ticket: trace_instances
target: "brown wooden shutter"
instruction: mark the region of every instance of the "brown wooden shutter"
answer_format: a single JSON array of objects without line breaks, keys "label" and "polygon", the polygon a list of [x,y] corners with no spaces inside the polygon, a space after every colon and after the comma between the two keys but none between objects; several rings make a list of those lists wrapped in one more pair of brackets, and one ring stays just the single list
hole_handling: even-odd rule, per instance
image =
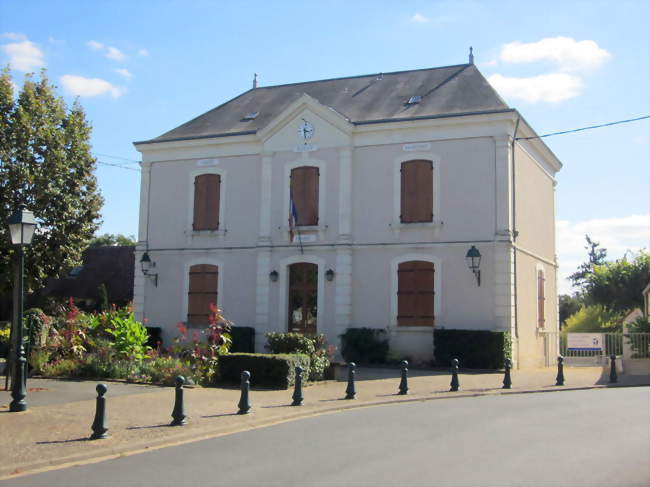
[{"label": "brown wooden shutter", "polygon": [[433,263],[422,261],[410,261],[399,264],[398,269],[398,309],[397,322],[398,326],[434,326],[434,281],[435,271]]},{"label": "brown wooden shutter", "polygon": [[221,181],[221,176],[216,174],[205,174],[195,177],[194,204],[194,213],[193,230],[217,230],[219,226],[220,185]]},{"label": "brown wooden shutter", "polygon": [[188,326],[207,325],[210,311],[210,303],[217,305],[218,289],[218,267],[213,265],[205,264],[198,264],[190,267],[189,276],[188,307],[188,313],[187,320]]},{"label": "brown wooden shutter", "polygon": [[544,328],[545,324],[545,292],[544,287],[545,281],[543,271],[539,270],[538,273],[537,280],[538,308],[538,322],[537,326],[540,328]]},{"label": "brown wooden shutter", "polygon": [[318,225],[319,221],[318,207],[319,199],[319,171],[318,167],[304,166],[292,169],[291,174],[291,190],[297,214],[297,226]]},{"label": "brown wooden shutter", "polygon": [[432,209],[433,207],[433,166],[431,161],[421,160],[415,160],[402,163],[401,168],[401,214],[400,219],[402,223],[427,222],[433,222],[433,217]]}]

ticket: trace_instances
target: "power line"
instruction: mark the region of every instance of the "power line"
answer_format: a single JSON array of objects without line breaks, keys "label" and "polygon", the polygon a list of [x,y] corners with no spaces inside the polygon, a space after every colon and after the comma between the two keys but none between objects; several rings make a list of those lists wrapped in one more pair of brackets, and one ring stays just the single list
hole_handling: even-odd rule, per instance
[{"label": "power line", "polygon": [[132,163],[136,163],[138,164],[141,162],[136,160],[122,157],[118,156],[114,156],[112,155],[95,152],[93,152],[94,154],[98,156],[107,157],[112,159],[116,159]]},{"label": "power line", "polygon": [[585,127],[569,130],[557,132],[550,133],[538,136],[524,137],[519,137],[514,140],[519,140],[540,139],[546,137],[588,130],[598,128],[615,125],[637,121],[650,118],[650,114],[645,116],[643,116],[631,119],[623,120],[597,125]]},{"label": "power line", "polygon": [[97,160],[97,163],[102,165],[114,167],[133,171],[140,172],[139,168],[130,167],[122,165],[117,163],[113,163]]}]

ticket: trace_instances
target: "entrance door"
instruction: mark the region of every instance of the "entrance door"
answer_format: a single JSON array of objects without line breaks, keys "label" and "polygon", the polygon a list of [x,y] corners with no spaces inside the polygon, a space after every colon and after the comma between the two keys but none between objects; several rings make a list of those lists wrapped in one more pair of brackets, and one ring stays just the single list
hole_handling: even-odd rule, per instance
[{"label": "entrance door", "polygon": [[288,331],[311,335],[316,334],[317,328],[317,297],[318,265],[309,263],[296,263],[288,266],[289,272],[288,327]]}]

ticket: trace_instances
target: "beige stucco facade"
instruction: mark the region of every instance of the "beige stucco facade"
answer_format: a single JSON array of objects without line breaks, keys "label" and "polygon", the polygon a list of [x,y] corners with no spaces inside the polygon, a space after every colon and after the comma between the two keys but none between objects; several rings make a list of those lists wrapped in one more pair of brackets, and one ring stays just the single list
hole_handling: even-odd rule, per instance
[{"label": "beige stucco facade", "polygon": [[[546,285],[545,330],[558,330],[554,220],[554,176],[561,164],[538,138],[512,144],[519,116],[516,111],[356,126],[305,94],[257,134],[136,144],[143,157],[137,263],[145,249],[156,264],[157,286],[136,267],[134,301],[137,317],[162,328],[166,343],[176,335],[176,323],[187,318],[188,268],[194,264],[213,264],[219,266],[218,305],[236,325],[256,327],[256,350],[262,351],[266,331],[287,331],[287,267],[294,262],[308,262],[318,265],[318,329],[335,346],[346,328],[364,326],[388,330],[393,353],[424,361],[433,358],[432,328],[397,326],[397,267],[401,261],[426,260],[435,265],[435,327],[452,329],[510,330],[513,334],[514,357],[519,366],[543,365],[543,342],[537,326],[537,269],[543,269]],[[399,171],[402,161],[427,159],[433,162],[433,223],[401,224],[399,218],[400,186]],[[301,231],[302,251],[297,240],[291,243],[288,234],[290,169],[306,165],[319,167],[319,224]],[[203,172],[221,174],[220,226],[218,231],[192,231],[193,179]],[[481,285],[468,268],[464,256],[473,244],[481,253]],[[303,118],[314,126],[314,135],[307,145],[296,135]],[[535,135],[522,118],[519,123],[517,136]],[[329,268],[336,274],[331,282],[324,278]],[[279,279],[272,283],[268,273],[277,270]]]}]

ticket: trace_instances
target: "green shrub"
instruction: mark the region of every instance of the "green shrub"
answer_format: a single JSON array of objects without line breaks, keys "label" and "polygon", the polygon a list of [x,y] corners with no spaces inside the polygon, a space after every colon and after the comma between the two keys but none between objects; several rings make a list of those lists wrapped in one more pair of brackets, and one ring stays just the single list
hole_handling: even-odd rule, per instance
[{"label": "green shrub", "polygon": [[584,306],[578,311],[567,319],[562,331],[574,333],[581,332],[617,332],[622,330],[623,313],[608,310],[600,305],[593,305],[591,306]]},{"label": "green shrub", "polygon": [[180,375],[195,382],[200,382],[200,379],[196,377],[191,368],[182,361],[173,357],[158,357],[146,360],[141,363],[139,372],[143,377],[142,382],[149,382],[162,385],[174,385],[176,377]]},{"label": "green shrub", "polygon": [[232,343],[230,349],[230,353],[255,353],[255,345],[254,341],[255,335],[255,329],[251,327],[238,327],[232,326],[231,331]]},{"label": "green shrub", "polygon": [[29,338],[29,344],[30,348],[42,346],[44,343],[44,335],[47,331],[47,325],[51,319],[39,308],[32,308],[25,311],[23,317],[23,321],[24,325],[27,329],[27,333]]},{"label": "green shrub", "polygon": [[114,349],[121,357],[139,360],[143,359],[148,348],[146,345],[149,337],[146,329],[141,323],[136,320],[132,311],[124,309],[112,311],[109,316],[108,325],[105,330],[109,334],[113,336],[114,340]]},{"label": "green shrub", "polygon": [[9,353],[10,345],[9,343],[10,339],[10,328],[8,327],[0,330],[0,358],[4,358],[8,357]]},{"label": "green shrub", "polygon": [[272,354],[284,354],[301,353],[309,355],[314,353],[316,349],[315,338],[306,336],[299,333],[288,333],[270,332],[265,334],[268,343],[267,347]]},{"label": "green shrub", "polygon": [[295,367],[299,365],[303,368],[303,377],[309,377],[310,357],[305,354],[252,354],[238,353],[219,356],[220,381],[233,384],[239,384],[241,380],[241,373],[247,369],[251,374],[251,385],[286,389],[294,384],[295,376]]},{"label": "green shrub", "polygon": [[504,332],[484,330],[464,330],[434,329],[434,357],[437,366],[449,366],[452,359],[457,358],[462,368],[490,369],[498,369],[503,367],[505,358],[511,358],[511,338],[509,332]]},{"label": "green shrub", "polygon": [[42,369],[42,374],[51,377],[57,377],[76,378],[80,376],[80,370],[82,363],[79,359],[69,358],[64,358],[45,364]]},{"label": "green shrub", "polygon": [[385,363],[387,359],[389,348],[388,341],[385,330],[381,329],[363,328],[348,328],[341,336],[342,348],[341,353],[346,362],[365,363]]},{"label": "green shrub", "polygon": [[51,358],[51,354],[49,352],[46,348],[34,348],[31,353],[29,359],[29,364],[31,365],[33,373],[38,374],[44,374],[44,368],[49,362]]}]

